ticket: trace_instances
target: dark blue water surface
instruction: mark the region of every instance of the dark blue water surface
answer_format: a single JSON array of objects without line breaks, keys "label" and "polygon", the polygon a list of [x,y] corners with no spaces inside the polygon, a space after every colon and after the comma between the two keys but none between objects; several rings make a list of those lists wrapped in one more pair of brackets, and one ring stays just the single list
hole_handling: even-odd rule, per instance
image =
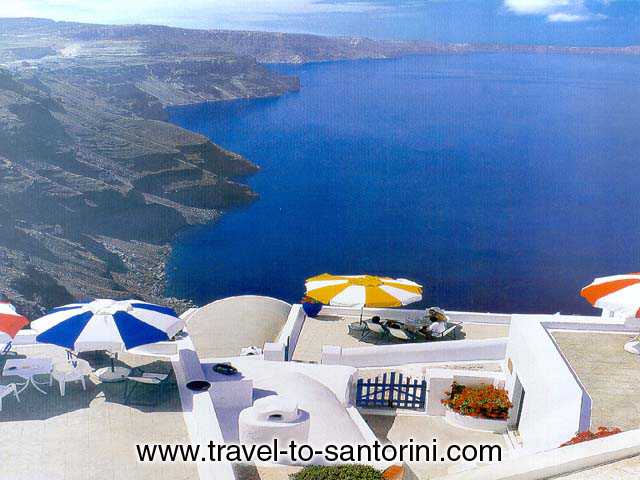
[{"label": "dark blue water surface", "polygon": [[229,102],[171,109],[171,120],[243,155],[261,166],[262,171],[247,181],[262,198],[245,209],[232,211],[217,224],[193,228],[178,235],[168,267],[168,293],[203,303],[226,296],[250,293],[268,295],[292,301],[303,295],[305,277],[324,272],[385,274],[410,278],[425,284],[425,304],[436,304],[446,308],[485,311],[571,313],[594,311],[579,297],[579,289],[599,275],[640,270],[640,57],[484,54],[467,56],[437,56],[278,67],[279,71],[300,76],[302,91],[274,99]]}]

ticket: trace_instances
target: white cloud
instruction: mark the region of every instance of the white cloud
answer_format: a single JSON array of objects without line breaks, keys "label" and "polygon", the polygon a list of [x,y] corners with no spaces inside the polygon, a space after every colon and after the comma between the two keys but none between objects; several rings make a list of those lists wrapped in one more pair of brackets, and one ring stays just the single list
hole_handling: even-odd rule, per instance
[{"label": "white cloud", "polygon": [[505,6],[514,13],[519,14],[549,14],[556,10],[570,7],[574,7],[578,4],[582,4],[583,2],[579,0],[505,0]]},{"label": "white cloud", "polygon": [[[603,14],[593,14],[587,7],[584,0],[504,0],[504,5],[510,12],[520,15],[544,15],[549,22],[579,22],[606,18]],[[610,0],[601,0],[603,4],[608,4]]]},{"label": "white cloud", "polygon": [[559,12],[560,13],[549,14],[547,17],[548,21],[553,22],[579,22],[589,20],[589,16],[585,15],[565,13]]},{"label": "white cloud", "polygon": [[288,15],[300,15],[318,13],[336,13],[365,12],[388,8],[378,4],[358,1],[334,2],[324,2],[320,0],[187,0],[180,2],[173,0],[0,0],[0,17],[32,16],[73,21],[109,23],[146,23],[161,21],[170,24],[195,22],[207,20],[219,23],[229,19],[260,19]]}]

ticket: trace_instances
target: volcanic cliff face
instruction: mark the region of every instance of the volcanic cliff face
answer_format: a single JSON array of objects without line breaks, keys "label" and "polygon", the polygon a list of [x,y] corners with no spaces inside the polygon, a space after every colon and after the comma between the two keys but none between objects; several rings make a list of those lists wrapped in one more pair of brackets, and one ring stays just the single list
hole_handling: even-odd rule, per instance
[{"label": "volcanic cliff face", "polygon": [[[229,178],[254,173],[258,169],[250,162],[209,142],[206,138],[162,121],[146,118],[97,93],[101,86],[87,84],[87,75],[61,77],[58,72],[12,74],[0,69],[0,288],[32,315],[38,315],[42,309],[80,297],[109,297],[138,296],[159,302],[163,287],[163,262],[168,250],[167,244],[177,230],[191,224],[212,221],[224,210],[253,200],[256,196],[249,188]],[[137,98],[137,106],[151,104],[145,95]]]},{"label": "volcanic cliff face", "polygon": [[134,297],[185,305],[177,300],[163,299],[165,261],[174,232],[189,225],[213,221],[226,209],[253,201],[257,196],[245,185],[231,179],[257,172],[255,164],[210,142],[207,138],[166,122],[165,106],[248,97],[273,96],[299,88],[297,79],[276,75],[253,59],[219,51],[185,51],[155,37],[112,40],[86,26],[31,19],[0,21],[0,117],[0,288],[31,318],[54,306],[85,297]]}]

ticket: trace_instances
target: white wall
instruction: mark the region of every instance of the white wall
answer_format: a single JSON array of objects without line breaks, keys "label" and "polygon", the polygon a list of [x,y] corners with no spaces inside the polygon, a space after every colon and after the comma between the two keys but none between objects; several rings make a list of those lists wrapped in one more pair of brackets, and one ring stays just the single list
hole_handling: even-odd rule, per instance
[{"label": "white wall", "polygon": [[579,431],[589,429],[591,401],[588,395],[558,349],[542,322],[548,320],[552,322],[555,316],[513,315],[506,355],[507,390],[513,394],[516,374],[524,389],[525,393],[521,417],[518,429],[523,440],[523,445],[526,450],[536,452],[555,448],[572,437]]},{"label": "white wall", "polygon": [[[13,345],[32,345],[36,343],[36,338],[38,334],[35,330],[29,329],[24,329],[19,331],[15,338],[11,341]],[[0,344],[2,344],[2,341],[0,341]]]},{"label": "white wall", "polygon": [[[397,320],[403,320],[409,318],[418,318],[424,316],[426,311],[417,309],[381,308],[364,308],[363,313],[360,308],[346,307],[323,306],[320,315],[350,316],[358,317],[362,314],[363,318],[369,318],[376,315],[384,319]],[[483,323],[496,324],[510,324],[511,314],[469,312],[451,311],[447,310],[446,313],[452,321],[457,322]]]},{"label": "white wall", "polygon": [[190,315],[187,321],[187,328],[200,357],[223,357],[239,355],[243,347],[253,346],[261,347],[267,342],[273,342],[278,336],[287,321],[291,309],[291,305],[280,300],[268,297],[251,295],[246,295],[227,298],[215,301],[198,309]]},{"label": "white wall", "polygon": [[323,347],[321,364],[334,364],[347,365],[355,367],[376,367],[402,365],[413,363],[427,363],[457,361],[479,361],[504,360],[506,350],[507,338],[497,338],[499,339],[464,340],[377,346],[346,348],[331,346]]},{"label": "white wall", "polygon": [[294,304],[291,308],[286,322],[276,341],[276,342],[284,345],[288,345],[288,360],[292,358],[301,332],[306,319],[306,315],[301,304]]},{"label": "white wall", "polygon": [[[353,367],[337,365],[329,366],[298,362],[279,362],[265,361],[259,356],[245,356],[243,357],[232,357],[221,359],[202,359],[203,364],[222,361],[228,361],[238,368],[245,377],[256,379],[268,378],[277,375],[295,372],[304,374],[327,387],[345,406],[350,404],[350,399],[357,376],[357,370]],[[205,371],[211,370],[209,366],[204,366]],[[212,389],[218,388],[213,384]]]},{"label": "white wall", "polygon": [[[185,387],[188,380],[185,367],[176,356],[172,364],[176,378],[177,385],[181,401],[184,420],[189,435],[190,443],[194,445],[207,445],[210,440],[216,443],[224,443],[224,437],[219,418],[215,410],[210,391],[196,393]],[[229,462],[196,462],[199,480],[237,480],[232,466]],[[190,338],[186,337],[179,341],[180,348],[189,350],[194,348]]]},{"label": "white wall", "polygon": [[[593,474],[586,469],[640,455],[640,430],[632,430],[612,436],[565,447],[551,451],[528,455],[502,461],[463,472],[437,477],[441,480],[531,480],[554,478],[576,472],[582,472],[584,479],[590,478],[613,479],[617,472],[613,470],[606,470]],[[633,472],[629,471],[627,478],[635,478]]]}]

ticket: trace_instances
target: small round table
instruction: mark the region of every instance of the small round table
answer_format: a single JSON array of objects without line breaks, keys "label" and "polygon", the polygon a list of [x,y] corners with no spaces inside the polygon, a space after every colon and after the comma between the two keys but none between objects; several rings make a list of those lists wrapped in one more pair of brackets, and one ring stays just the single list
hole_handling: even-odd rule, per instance
[{"label": "small round table", "polygon": [[41,375],[50,375],[52,370],[52,363],[51,359],[43,358],[25,358],[23,359],[12,359],[6,360],[2,374],[5,376],[17,376],[24,379],[25,383],[16,385],[22,387],[16,392],[20,394],[30,385],[43,394],[48,394],[38,385],[47,385],[50,381],[42,382],[36,380],[34,376]]}]

